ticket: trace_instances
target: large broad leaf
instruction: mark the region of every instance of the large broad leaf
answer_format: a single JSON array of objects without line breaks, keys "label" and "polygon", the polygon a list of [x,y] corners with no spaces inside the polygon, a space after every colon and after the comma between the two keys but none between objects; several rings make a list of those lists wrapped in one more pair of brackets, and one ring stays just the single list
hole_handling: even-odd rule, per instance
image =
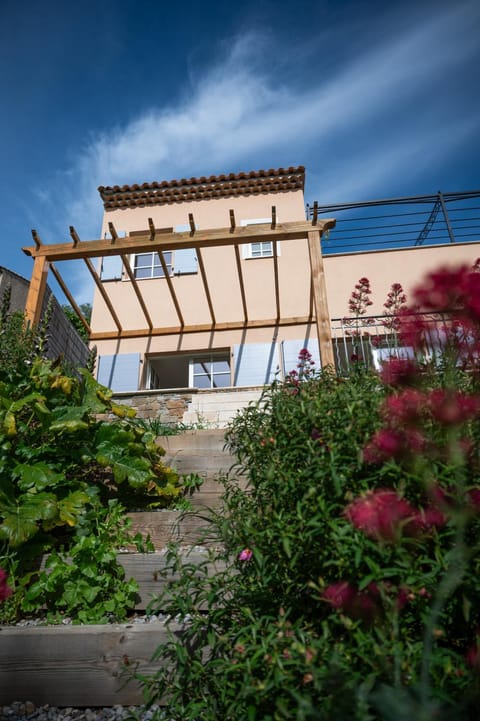
[{"label": "large broad leaf", "polygon": [[52,432],[72,434],[83,432],[89,428],[89,424],[85,421],[76,419],[74,420],[62,420],[53,422],[50,426],[50,431]]},{"label": "large broad leaf", "polygon": [[88,433],[86,433],[93,424],[89,417],[88,410],[83,406],[61,406],[54,409],[49,427],[49,430],[55,433],[80,434],[84,436],[84,440],[88,438]]},{"label": "large broad leaf", "polygon": [[39,529],[41,521],[50,521],[57,516],[57,504],[55,495],[46,493],[40,493],[38,494],[25,494],[20,497],[15,505],[8,506],[2,509],[3,520],[0,526],[0,536],[8,541],[9,545],[13,547],[20,546],[37,533]]},{"label": "large broad leaf", "polygon": [[74,379],[70,377],[62,375],[57,375],[51,384],[51,388],[53,389],[57,388],[61,390],[66,396],[71,395],[74,384]]},{"label": "large broad leaf", "polygon": [[9,438],[15,436],[17,432],[16,421],[15,415],[10,411],[6,411],[3,419],[2,426],[2,430],[5,435]]},{"label": "large broad leaf", "polygon": [[85,493],[81,491],[74,491],[65,498],[59,501],[58,502],[58,511],[60,520],[70,526],[76,525],[79,516],[84,510],[85,506],[90,500],[89,496]]},{"label": "large broad leaf", "polygon": [[148,481],[155,477],[150,463],[147,459],[135,456],[131,456],[123,453],[122,449],[117,449],[116,451],[112,451],[108,457],[101,454],[97,455],[97,461],[104,466],[110,466],[116,482],[120,483],[126,480],[134,488],[139,488],[148,483]]},{"label": "large broad leaf", "polygon": [[22,409],[26,406],[37,402],[40,403],[45,402],[45,398],[42,394],[37,392],[33,392],[19,399],[10,405],[10,410],[13,412],[17,412]]},{"label": "large broad leaf", "polygon": [[124,448],[129,444],[136,441],[135,433],[131,430],[117,423],[110,423],[106,422],[101,424],[96,433],[95,438],[96,447],[99,451],[107,455],[114,449],[119,447]]},{"label": "large broad leaf", "polygon": [[98,383],[92,376],[90,372],[85,369],[78,369],[83,379],[83,397],[82,399],[83,405],[88,412],[92,414],[98,414],[106,412],[109,407],[109,402],[112,395],[111,391]]},{"label": "large broad leaf", "polygon": [[[132,487],[137,488],[142,486],[155,476],[150,461],[146,458],[138,454],[138,449],[135,445],[135,434],[131,431],[113,423],[105,423],[100,426],[95,436],[96,454],[96,460],[102,466],[111,468],[117,484],[127,480]],[[133,447],[137,452],[132,452]]]},{"label": "large broad leaf", "polygon": [[87,409],[83,406],[60,406],[54,409],[53,414],[54,422],[75,421],[85,421],[88,414]]},{"label": "large broad leaf", "polygon": [[64,480],[64,475],[55,471],[48,464],[41,462],[33,464],[19,464],[14,468],[13,473],[18,480],[18,486],[23,492],[33,488],[39,492],[55,486],[60,482]]}]

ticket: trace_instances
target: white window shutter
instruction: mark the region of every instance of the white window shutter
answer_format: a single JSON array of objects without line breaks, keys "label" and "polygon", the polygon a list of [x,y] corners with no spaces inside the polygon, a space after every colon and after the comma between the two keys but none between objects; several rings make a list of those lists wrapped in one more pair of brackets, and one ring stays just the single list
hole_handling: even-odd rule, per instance
[{"label": "white window shutter", "polygon": [[315,338],[311,338],[307,340],[284,340],[282,343],[282,347],[283,369],[286,376],[293,370],[298,371],[299,354],[302,349],[306,348],[310,353],[314,362],[313,370],[317,371],[321,369],[321,365],[318,340]]},{"label": "white window shutter", "polygon": [[197,256],[194,248],[187,248],[183,249],[178,249],[174,251],[174,256],[173,260],[174,266],[174,274],[197,273]]},{"label": "white window shutter", "polygon": [[128,354],[106,355],[101,355],[98,359],[98,366],[97,379],[99,383],[110,388],[113,391],[119,392],[126,391],[134,391],[138,390],[139,380],[140,353],[126,353]]},{"label": "white window shutter", "polygon": [[273,381],[278,370],[278,353],[276,341],[271,343],[261,343],[234,345],[234,386],[265,385]]},{"label": "white window shutter", "polygon": [[106,256],[102,258],[102,259],[100,276],[101,280],[120,280],[122,277],[122,271],[123,267],[122,260],[120,256]]}]

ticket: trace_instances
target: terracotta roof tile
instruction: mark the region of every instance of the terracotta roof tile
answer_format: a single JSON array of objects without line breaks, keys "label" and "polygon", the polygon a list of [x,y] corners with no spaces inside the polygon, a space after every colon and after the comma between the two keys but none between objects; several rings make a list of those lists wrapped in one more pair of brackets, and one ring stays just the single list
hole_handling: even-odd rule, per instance
[{"label": "terracotta roof tile", "polygon": [[161,205],[169,203],[245,195],[282,192],[304,188],[305,170],[303,166],[294,167],[226,174],[214,176],[157,182],[118,186],[100,186],[98,190],[103,201],[105,209],[109,210],[119,208]]}]

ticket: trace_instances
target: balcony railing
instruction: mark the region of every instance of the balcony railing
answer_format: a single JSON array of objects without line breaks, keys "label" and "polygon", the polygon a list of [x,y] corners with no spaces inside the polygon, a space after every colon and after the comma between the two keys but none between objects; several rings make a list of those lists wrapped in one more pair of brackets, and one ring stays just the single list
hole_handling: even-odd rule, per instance
[{"label": "balcony railing", "polygon": [[336,226],[322,238],[322,250],[324,254],[341,253],[456,243],[474,242],[480,240],[480,190],[460,192],[439,192],[433,195],[414,196],[328,205],[321,205],[316,201],[306,207],[307,218],[336,217]]},{"label": "balcony railing", "polygon": [[[406,342],[399,330],[399,321],[391,316],[363,316],[356,318],[331,319],[332,340],[337,371],[340,375],[348,374],[359,363],[371,369],[380,370],[383,363],[391,358],[412,359],[417,357],[413,347]],[[447,322],[447,318],[439,314],[411,314],[403,320],[413,327],[421,322],[423,330],[422,336],[424,341],[422,361],[440,362],[447,342],[452,339],[452,332],[457,333],[457,339],[469,340],[462,336],[464,332],[461,327],[453,331]]]}]

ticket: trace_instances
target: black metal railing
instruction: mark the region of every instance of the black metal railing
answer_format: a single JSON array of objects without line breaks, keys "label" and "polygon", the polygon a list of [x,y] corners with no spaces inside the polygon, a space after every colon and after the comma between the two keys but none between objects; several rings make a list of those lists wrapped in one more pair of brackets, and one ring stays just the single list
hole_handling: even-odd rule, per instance
[{"label": "black metal railing", "polygon": [[324,254],[375,250],[455,243],[473,242],[480,240],[480,190],[472,191],[448,193],[439,192],[433,195],[414,196],[328,205],[321,205],[316,201],[306,207],[307,218],[327,216],[336,218],[336,227],[322,238],[322,249]]}]

